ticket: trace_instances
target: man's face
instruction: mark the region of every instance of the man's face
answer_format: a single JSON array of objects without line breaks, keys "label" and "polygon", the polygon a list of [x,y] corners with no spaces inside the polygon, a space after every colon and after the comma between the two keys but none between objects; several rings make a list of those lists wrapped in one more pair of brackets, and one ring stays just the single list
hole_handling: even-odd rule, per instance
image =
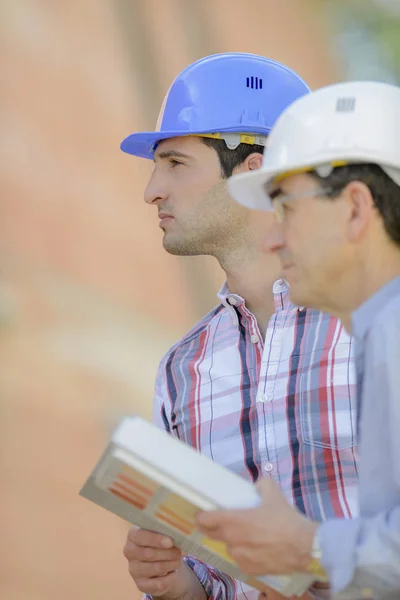
[{"label": "man's face", "polygon": [[279,186],[283,196],[288,195],[287,201],[279,202],[279,194],[276,201],[281,205],[281,223],[277,219],[266,235],[266,249],[279,254],[283,270],[283,276],[291,286],[290,294],[294,303],[300,306],[306,306],[325,310],[331,306],[341,288],[340,283],[352,261],[352,247],[348,239],[348,206],[339,195],[332,199],[317,193],[321,185],[309,175],[302,174],[285,178]]},{"label": "man's face", "polygon": [[232,242],[249,216],[249,211],[235,203],[227,193],[226,182],[222,177],[218,155],[214,149],[206,146],[199,137],[188,136],[172,138],[161,142],[155,151],[153,172],[145,192],[145,201],[156,206],[160,220],[159,224],[164,233],[163,242],[164,248],[172,254],[183,255],[217,254],[220,246]]}]

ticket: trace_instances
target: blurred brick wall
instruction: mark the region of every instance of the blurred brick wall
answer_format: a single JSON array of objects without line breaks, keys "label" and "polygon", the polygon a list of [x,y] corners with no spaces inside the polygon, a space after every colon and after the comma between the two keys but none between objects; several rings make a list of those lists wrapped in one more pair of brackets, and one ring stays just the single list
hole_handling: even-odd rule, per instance
[{"label": "blurred brick wall", "polygon": [[214,304],[214,295],[223,276],[211,259],[170,257],[163,252],[154,212],[142,203],[142,192],[152,164],[121,154],[118,142],[130,131],[153,127],[160,102],[173,77],[189,62],[209,53],[234,50],[260,53],[281,60],[296,69],[315,87],[337,78],[325,46],[326,26],[308,1],[236,0],[68,0],[3,0],[0,11],[2,90],[1,100],[0,339],[1,506],[3,543],[0,550],[0,597],[7,600],[130,599],[140,596],[130,584],[122,551],[127,524],[78,497],[78,490],[94,464],[118,415],[136,411],[150,417],[154,374],[161,355],[193,322]]}]

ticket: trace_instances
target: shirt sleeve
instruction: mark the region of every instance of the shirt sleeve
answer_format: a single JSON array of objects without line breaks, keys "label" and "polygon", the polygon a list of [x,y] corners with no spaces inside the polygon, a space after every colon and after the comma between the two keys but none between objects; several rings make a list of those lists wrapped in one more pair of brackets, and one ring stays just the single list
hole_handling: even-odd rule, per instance
[{"label": "shirt sleeve", "polygon": [[[237,583],[233,578],[192,556],[185,556],[184,560],[194,573],[203,587],[208,600],[234,600],[236,596]],[[169,398],[168,391],[166,367],[167,362],[164,358],[160,364],[156,378],[153,409],[153,422],[159,427],[174,435],[172,424],[170,419],[171,409],[171,404]],[[151,600],[151,595],[146,597]]]},{"label": "shirt sleeve", "polygon": [[234,600],[236,597],[237,584],[236,580],[196,558],[192,556],[186,556],[184,559],[186,563],[193,571],[197,577],[205,592],[206,596],[209,600]]},{"label": "shirt sleeve", "polygon": [[[370,358],[363,385],[371,387],[374,401],[382,403],[376,410],[385,410],[384,435],[388,437],[388,445],[390,456],[386,468],[390,469],[394,492],[386,510],[374,515],[369,515],[352,520],[331,520],[319,526],[319,539],[321,547],[323,567],[329,572],[334,598],[352,599],[371,596],[378,598],[393,592],[400,598],[400,425],[400,310],[396,318],[388,320],[380,326],[368,350]],[[363,440],[363,449],[368,447],[368,440]]]}]

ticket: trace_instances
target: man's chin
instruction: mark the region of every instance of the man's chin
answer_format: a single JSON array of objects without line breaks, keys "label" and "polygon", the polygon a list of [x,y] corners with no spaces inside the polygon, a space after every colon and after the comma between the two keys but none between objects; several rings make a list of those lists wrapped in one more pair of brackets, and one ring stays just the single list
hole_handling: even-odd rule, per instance
[{"label": "man's chin", "polygon": [[165,251],[172,255],[179,256],[194,256],[203,254],[200,249],[200,251],[195,247],[178,240],[172,240],[169,236],[165,234],[163,240],[163,246]]}]

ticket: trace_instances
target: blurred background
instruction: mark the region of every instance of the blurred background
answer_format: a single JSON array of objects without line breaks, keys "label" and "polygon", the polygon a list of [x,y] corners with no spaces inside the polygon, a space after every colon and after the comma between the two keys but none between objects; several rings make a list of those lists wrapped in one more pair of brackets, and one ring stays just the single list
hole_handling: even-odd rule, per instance
[{"label": "blurred background", "polygon": [[134,131],[154,128],[162,99],[172,80],[188,63],[211,53],[230,51],[254,52],[274,58],[295,69],[314,88],[343,79],[372,79],[400,82],[400,0],[284,0],[115,0],[2,0],[0,7],[2,93],[1,98],[0,339],[1,506],[0,597],[5,600],[135,599],[140,596],[131,582],[122,553],[127,524],[78,496],[78,491],[91,470],[119,416],[136,412],[150,418],[154,377],[158,362],[168,347],[216,303],[215,294],[224,277],[212,259],[171,257],[163,251],[155,211],[144,205],[142,195],[152,164],[119,152],[121,138]]}]

